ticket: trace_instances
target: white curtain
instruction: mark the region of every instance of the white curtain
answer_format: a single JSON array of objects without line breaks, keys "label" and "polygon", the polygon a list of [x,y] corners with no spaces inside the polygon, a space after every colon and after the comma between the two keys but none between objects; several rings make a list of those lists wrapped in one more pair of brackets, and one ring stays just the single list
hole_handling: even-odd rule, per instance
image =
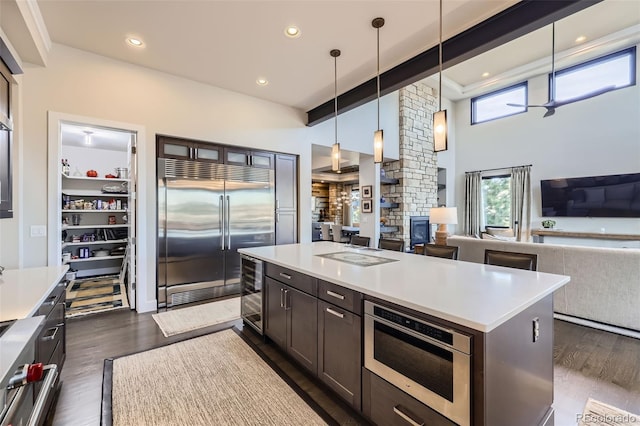
[{"label": "white curtain", "polygon": [[481,219],[482,221],[481,208],[482,204],[481,197],[481,174],[480,170],[475,172],[469,172],[465,173],[465,195],[464,214],[463,233],[467,235],[479,236],[481,233]]},{"label": "white curtain", "polygon": [[517,241],[529,241],[531,229],[531,199],[530,166],[523,166],[521,167],[515,167],[511,169],[511,212],[512,228],[514,230]]}]

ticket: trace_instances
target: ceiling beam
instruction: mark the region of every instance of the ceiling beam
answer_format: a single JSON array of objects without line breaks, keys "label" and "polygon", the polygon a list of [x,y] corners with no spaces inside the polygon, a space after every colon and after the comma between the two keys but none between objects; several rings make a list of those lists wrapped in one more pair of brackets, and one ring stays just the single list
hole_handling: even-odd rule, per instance
[{"label": "ceiling beam", "polygon": [[[603,0],[522,0],[509,8],[447,40],[442,42],[443,70],[515,39],[602,1]],[[380,91],[382,96],[425,78],[437,72],[439,67],[439,58],[438,45],[396,66],[380,75]],[[338,113],[344,113],[376,98],[377,93],[376,78],[373,78],[338,96]],[[334,116],[334,100],[332,99],[308,111],[308,126],[313,126]]]}]

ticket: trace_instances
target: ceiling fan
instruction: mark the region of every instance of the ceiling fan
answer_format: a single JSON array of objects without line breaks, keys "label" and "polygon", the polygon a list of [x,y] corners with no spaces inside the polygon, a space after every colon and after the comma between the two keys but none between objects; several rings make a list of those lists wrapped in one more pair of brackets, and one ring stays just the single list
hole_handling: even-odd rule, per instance
[{"label": "ceiling fan", "polygon": [[[562,101],[556,101],[556,84],[555,61],[555,21],[552,24],[552,55],[551,60],[552,62],[550,84],[550,98],[548,102],[539,105],[535,104],[529,105],[507,103],[508,106],[519,107],[541,107],[547,110],[542,118],[554,115],[556,108],[575,101],[578,100],[574,98]],[[588,93],[579,97],[580,100],[591,98],[612,90],[616,86],[607,86]]]}]

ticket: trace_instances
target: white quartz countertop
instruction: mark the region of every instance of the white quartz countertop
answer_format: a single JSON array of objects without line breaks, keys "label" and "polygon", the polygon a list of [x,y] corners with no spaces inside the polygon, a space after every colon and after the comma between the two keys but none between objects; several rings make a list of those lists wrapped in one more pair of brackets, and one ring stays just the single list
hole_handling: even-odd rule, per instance
[{"label": "white quartz countertop", "polygon": [[[269,246],[237,250],[241,253],[312,276],[427,314],[483,332],[489,332],[570,281],[570,277],[566,276],[451,260],[400,252],[351,247],[343,244],[330,242],[312,242],[314,243]],[[397,260],[393,262],[370,266],[361,266],[321,257],[317,255],[347,251]]]},{"label": "white quartz countertop", "polygon": [[35,314],[48,295],[54,288],[66,273],[69,267],[68,265],[62,265],[60,266],[52,266],[20,269],[6,270],[0,276],[0,321],[26,318]]}]

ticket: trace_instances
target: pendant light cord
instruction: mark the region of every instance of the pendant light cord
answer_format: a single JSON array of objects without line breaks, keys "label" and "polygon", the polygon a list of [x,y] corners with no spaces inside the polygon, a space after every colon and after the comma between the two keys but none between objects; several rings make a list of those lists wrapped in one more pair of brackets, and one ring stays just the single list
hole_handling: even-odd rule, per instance
[{"label": "pendant light cord", "polygon": [[338,110],[337,89],[337,56],[338,55],[334,56],[334,103],[335,125],[335,143],[339,142],[338,141],[337,125],[338,115]]},{"label": "pendant light cord", "polygon": [[442,93],[442,64],[443,60],[442,55],[442,20],[443,22],[442,15],[442,0],[440,0],[439,15],[440,13],[439,24],[439,80],[439,111],[443,110],[442,109],[441,105]]},{"label": "pendant light cord", "polygon": [[551,84],[551,100],[555,100],[556,93],[555,70],[555,22],[553,22],[552,25],[552,55]]},{"label": "pendant light cord", "polygon": [[379,33],[380,29],[377,27],[377,127],[380,131],[380,50]]}]

